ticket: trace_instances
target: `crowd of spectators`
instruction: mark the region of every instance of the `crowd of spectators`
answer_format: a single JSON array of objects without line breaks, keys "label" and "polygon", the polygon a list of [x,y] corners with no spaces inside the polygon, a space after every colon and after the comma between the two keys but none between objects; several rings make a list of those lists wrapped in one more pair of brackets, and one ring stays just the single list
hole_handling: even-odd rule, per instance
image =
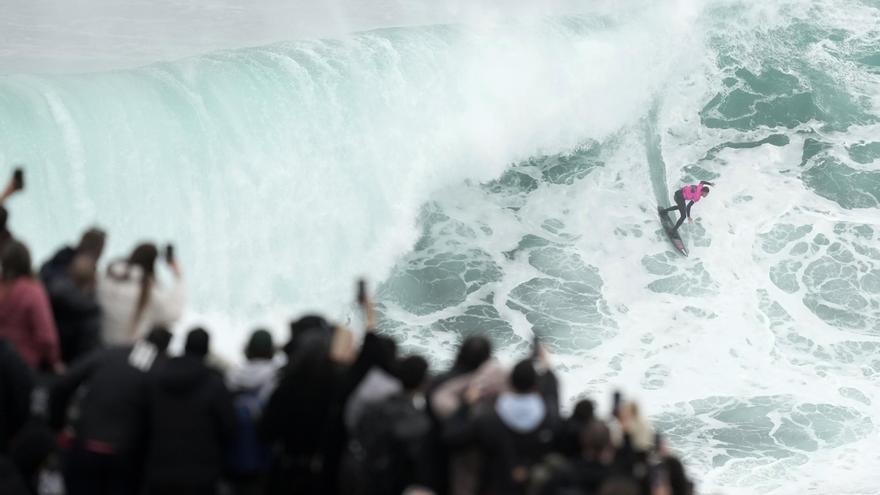
[{"label": "crowd of spectators", "polygon": [[[269,331],[258,329],[249,336],[240,365],[225,365],[211,357],[211,335],[203,327],[188,330],[181,354],[170,354],[171,330],[185,309],[185,288],[182,273],[171,252],[161,253],[154,243],[138,244],[126,258],[101,265],[106,233],[97,228],[86,230],[77,246],[64,246],[35,272],[27,245],[8,230],[6,200],[22,189],[21,181],[11,181],[0,196],[0,493],[7,495],[344,494],[557,495],[686,495],[694,492],[680,461],[672,455],[633,402],[615,400],[613,410],[599,415],[590,399],[579,400],[565,416],[551,360],[537,341],[533,352],[509,368],[495,358],[490,340],[478,335],[462,340],[451,368],[432,374],[424,356],[401,353],[395,341],[381,333],[370,298],[359,297],[366,325],[363,338],[314,314],[291,322],[289,342],[278,346]],[[155,266],[165,260],[173,275],[171,283],[158,281]]]}]

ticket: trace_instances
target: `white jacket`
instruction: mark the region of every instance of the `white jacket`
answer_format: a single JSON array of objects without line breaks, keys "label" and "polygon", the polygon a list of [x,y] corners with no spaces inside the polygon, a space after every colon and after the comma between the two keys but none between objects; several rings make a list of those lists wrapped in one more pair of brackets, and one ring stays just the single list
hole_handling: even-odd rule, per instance
[{"label": "white jacket", "polygon": [[[102,312],[102,338],[106,345],[120,345],[131,344],[144,335],[155,325],[170,325],[182,316],[185,300],[185,288],[182,280],[177,278],[171,287],[161,287],[157,281],[153,283],[147,304],[135,325],[134,315],[140,295],[142,275],[141,267],[132,267],[128,279],[121,279],[110,275],[106,272],[102,273],[98,281],[97,293]],[[122,276],[129,267],[128,263],[123,261],[111,264],[108,270],[111,274]]]}]

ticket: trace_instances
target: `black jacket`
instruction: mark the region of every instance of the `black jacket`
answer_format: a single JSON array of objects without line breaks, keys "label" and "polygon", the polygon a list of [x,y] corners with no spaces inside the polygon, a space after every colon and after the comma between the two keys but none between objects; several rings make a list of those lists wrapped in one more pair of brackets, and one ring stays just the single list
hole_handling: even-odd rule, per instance
[{"label": "black jacket", "polygon": [[379,495],[390,493],[403,493],[406,487],[413,485],[427,485],[430,480],[432,464],[431,446],[428,440],[433,425],[426,411],[424,399],[403,393],[399,393],[379,403],[367,406],[353,434],[352,442],[356,447],[357,459],[366,478],[364,493]]},{"label": "black jacket", "polygon": [[159,484],[209,484],[215,482],[220,475],[224,451],[235,435],[236,421],[232,398],[225,386],[221,374],[204,363],[202,359],[190,356],[171,358],[157,371],[150,395],[149,419],[150,435],[146,473],[148,483]]},{"label": "black jacket", "polygon": [[531,469],[554,449],[554,437],[558,427],[558,388],[555,375],[548,373],[539,378],[540,394],[547,409],[539,425],[529,432],[517,432],[506,424],[493,407],[492,410],[472,417],[469,406],[465,403],[447,422],[444,429],[444,440],[451,449],[474,447],[478,448],[484,461],[480,492],[484,494],[513,495],[525,493],[529,480]]},{"label": "black jacket", "polygon": [[49,296],[58,330],[62,359],[66,363],[71,364],[78,358],[86,355],[100,346],[100,328],[101,310],[94,292],[82,289],[75,284],[68,271],[76,253],[71,247],[65,247],[58,251],[40,270],[40,277],[45,286]]},{"label": "black jacket", "polygon": [[24,424],[28,418],[30,410],[31,393],[33,388],[33,377],[30,369],[9,342],[5,338],[0,338],[0,453],[6,452],[11,439]]},{"label": "black jacket", "polygon": [[140,342],[134,346],[120,347],[97,351],[82,359],[58,380],[53,390],[51,401],[51,412],[52,424],[57,428],[63,426],[70,401],[79,387],[86,384],[86,393],[79,402],[79,416],[74,426],[76,438],[82,442],[99,442],[111,448],[115,453],[123,455],[138,453],[143,450],[147,425],[147,411],[151,377],[164,359],[153,346],[145,342]]}]

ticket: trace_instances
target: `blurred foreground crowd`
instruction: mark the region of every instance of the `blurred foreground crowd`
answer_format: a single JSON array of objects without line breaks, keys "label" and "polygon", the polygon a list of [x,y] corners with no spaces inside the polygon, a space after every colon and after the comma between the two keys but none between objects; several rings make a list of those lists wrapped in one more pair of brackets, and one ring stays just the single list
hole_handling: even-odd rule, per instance
[{"label": "blurred foreground crowd", "polygon": [[[376,332],[376,318],[369,298],[362,292],[359,299],[367,327],[360,343],[350,331],[311,314],[292,322],[288,342],[278,347],[267,330],[255,330],[247,341],[241,365],[227,365],[212,356],[210,332],[200,327],[188,331],[181,355],[169,354],[170,328],[185,310],[185,285],[170,247],[162,256],[154,243],[138,244],[129,256],[98,269],[106,234],[97,228],[84,232],[77,246],[65,246],[34,272],[28,247],[7,229],[8,210],[2,205],[25,185],[18,173],[0,196],[0,495],[345,494],[558,495],[686,495],[694,492],[680,461],[670,453],[634,403],[616,399],[609,415],[599,415],[590,400],[579,400],[569,416],[561,413],[557,380],[546,354],[536,341],[534,352],[508,369],[495,359],[490,341],[478,335],[464,339],[450,368],[432,376],[424,356],[400,354],[394,340]],[[171,283],[159,283],[155,269],[163,258],[173,274]]]}]

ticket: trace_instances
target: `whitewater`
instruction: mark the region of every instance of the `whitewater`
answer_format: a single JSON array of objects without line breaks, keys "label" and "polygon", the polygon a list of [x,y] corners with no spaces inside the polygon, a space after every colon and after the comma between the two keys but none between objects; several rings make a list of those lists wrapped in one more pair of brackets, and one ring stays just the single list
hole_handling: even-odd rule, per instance
[{"label": "whitewater", "polygon": [[[139,239],[175,243],[189,287],[189,313],[180,328],[202,323],[212,330],[219,353],[235,359],[249,330],[263,324],[284,339],[287,319],[312,310],[357,326],[352,303],[355,278],[365,275],[375,287],[383,331],[445,367],[463,336],[485,332],[508,363],[527,353],[534,333],[550,348],[568,400],[588,396],[607,409],[612,389],[638,399],[697,480],[700,493],[878,494],[880,386],[880,3],[856,0],[548,2],[448,2],[443,5],[398,1],[330,3],[266,2],[255,8],[233,0],[155,2],[90,0],[73,14],[47,0],[29,3],[0,0],[0,175],[24,163],[29,189],[10,201],[11,227],[41,261],[95,223],[109,230],[108,259],[126,254]],[[669,203],[676,187],[701,179],[718,183],[682,230],[691,257],[674,253],[657,220],[656,205]]]}]

